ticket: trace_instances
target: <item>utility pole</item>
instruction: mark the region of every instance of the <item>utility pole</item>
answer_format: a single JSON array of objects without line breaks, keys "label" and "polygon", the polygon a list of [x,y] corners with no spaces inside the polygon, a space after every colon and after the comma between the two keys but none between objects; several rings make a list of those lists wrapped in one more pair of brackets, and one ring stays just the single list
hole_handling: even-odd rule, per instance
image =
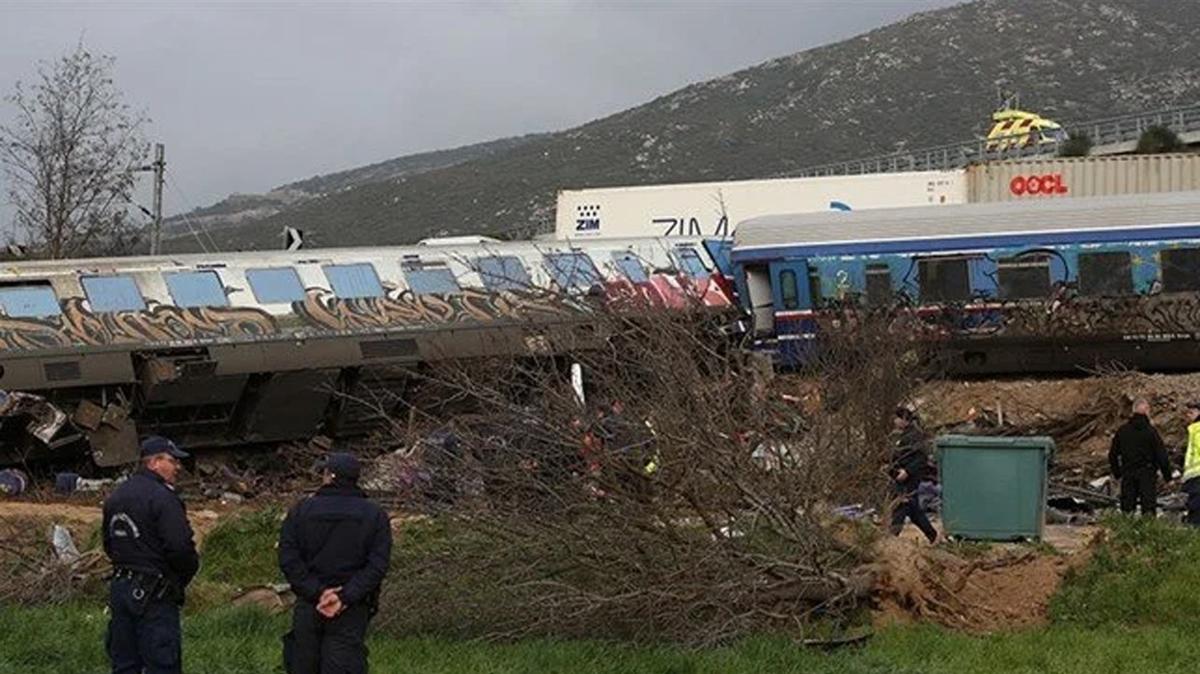
[{"label": "utility pole", "polygon": [[161,142],[154,145],[155,159],[151,167],[154,173],[153,220],[153,226],[150,252],[153,256],[159,254],[160,245],[162,214],[162,198],[165,166],[164,155],[164,146]]}]

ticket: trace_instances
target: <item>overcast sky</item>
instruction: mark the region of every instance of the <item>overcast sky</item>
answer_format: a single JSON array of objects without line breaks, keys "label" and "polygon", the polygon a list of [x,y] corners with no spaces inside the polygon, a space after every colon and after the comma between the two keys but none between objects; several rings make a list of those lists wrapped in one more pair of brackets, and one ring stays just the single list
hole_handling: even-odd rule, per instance
[{"label": "overcast sky", "polygon": [[[913,12],[955,4],[955,0],[726,1],[626,2],[473,2],[190,4],[167,2],[111,3],[22,3],[0,0],[0,92],[9,93],[15,81],[32,79],[36,62],[68,52],[81,37],[88,48],[117,57],[116,80],[129,102],[147,111],[153,121],[148,136],[165,144],[169,176],[165,210],[168,214],[209,204],[232,192],[259,192],[290,181],[407,154],[530,132],[563,129],[622,110],[686,85],[884,25]],[[0,205],[0,217],[6,228],[12,212]]]}]

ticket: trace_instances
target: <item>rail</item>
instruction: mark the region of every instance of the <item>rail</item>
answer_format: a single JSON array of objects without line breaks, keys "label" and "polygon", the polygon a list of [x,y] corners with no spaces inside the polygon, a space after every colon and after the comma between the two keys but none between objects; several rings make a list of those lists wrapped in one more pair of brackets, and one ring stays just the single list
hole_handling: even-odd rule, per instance
[{"label": "rail", "polygon": [[[1005,149],[989,149],[989,145],[1004,147],[1004,141],[1024,138],[1025,134],[1015,135],[992,139],[979,139],[913,150],[902,151],[860,159],[824,164],[781,173],[776,177],[806,177],[911,171],[954,170],[976,162],[1033,157],[1055,156],[1059,153],[1061,141],[1049,142],[1024,147],[1018,146]],[[1147,128],[1157,125],[1168,127],[1177,134],[1200,132],[1200,104],[1108,118],[1063,125],[1069,133],[1085,133],[1092,139],[1094,153],[1101,154],[1120,151],[1119,146],[1136,141]]]}]

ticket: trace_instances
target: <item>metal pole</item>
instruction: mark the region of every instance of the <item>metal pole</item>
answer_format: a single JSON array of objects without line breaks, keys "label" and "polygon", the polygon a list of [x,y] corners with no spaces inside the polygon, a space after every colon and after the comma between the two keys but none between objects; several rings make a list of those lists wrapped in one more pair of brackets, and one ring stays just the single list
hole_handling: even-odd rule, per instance
[{"label": "metal pole", "polygon": [[164,144],[156,143],[154,148],[155,152],[155,159],[152,165],[154,173],[153,220],[153,226],[150,253],[156,256],[160,251],[160,245],[162,214],[162,199],[165,163],[164,158]]}]

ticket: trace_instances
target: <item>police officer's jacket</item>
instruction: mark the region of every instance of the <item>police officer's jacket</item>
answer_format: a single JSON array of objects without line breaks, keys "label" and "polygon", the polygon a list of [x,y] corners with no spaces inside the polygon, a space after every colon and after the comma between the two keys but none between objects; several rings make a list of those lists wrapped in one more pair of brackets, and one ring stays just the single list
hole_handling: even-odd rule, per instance
[{"label": "police officer's jacket", "polygon": [[1171,480],[1171,469],[1168,457],[1163,441],[1147,416],[1135,413],[1126,423],[1119,428],[1112,440],[1109,456],[1111,474],[1118,479],[1144,471],[1160,470],[1164,480]]},{"label": "police officer's jacket", "polygon": [[199,559],[184,505],[174,490],[161,476],[143,467],[116,489],[105,502],[103,509],[103,546],[115,568],[133,571],[153,576],[160,575],[181,592],[199,570]]},{"label": "police officer's jacket", "polygon": [[[897,488],[902,491],[909,492],[916,491],[928,468],[927,440],[923,432],[915,423],[911,423],[898,436],[891,456],[891,473]],[[898,480],[901,469],[906,473],[904,481]]]},{"label": "police officer's jacket", "polygon": [[336,481],[323,487],[290,510],[283,524],[279,544],[279,560],[281,569],[297,597],[309,603],[316,603],[325,588],[340,587],[339,596],[348,607],[365,602],[372,605],[376,603],[380,586],[389,566],[392,542],[389,518],[379,506],[367,499],[365,493],[351,484]]}]

